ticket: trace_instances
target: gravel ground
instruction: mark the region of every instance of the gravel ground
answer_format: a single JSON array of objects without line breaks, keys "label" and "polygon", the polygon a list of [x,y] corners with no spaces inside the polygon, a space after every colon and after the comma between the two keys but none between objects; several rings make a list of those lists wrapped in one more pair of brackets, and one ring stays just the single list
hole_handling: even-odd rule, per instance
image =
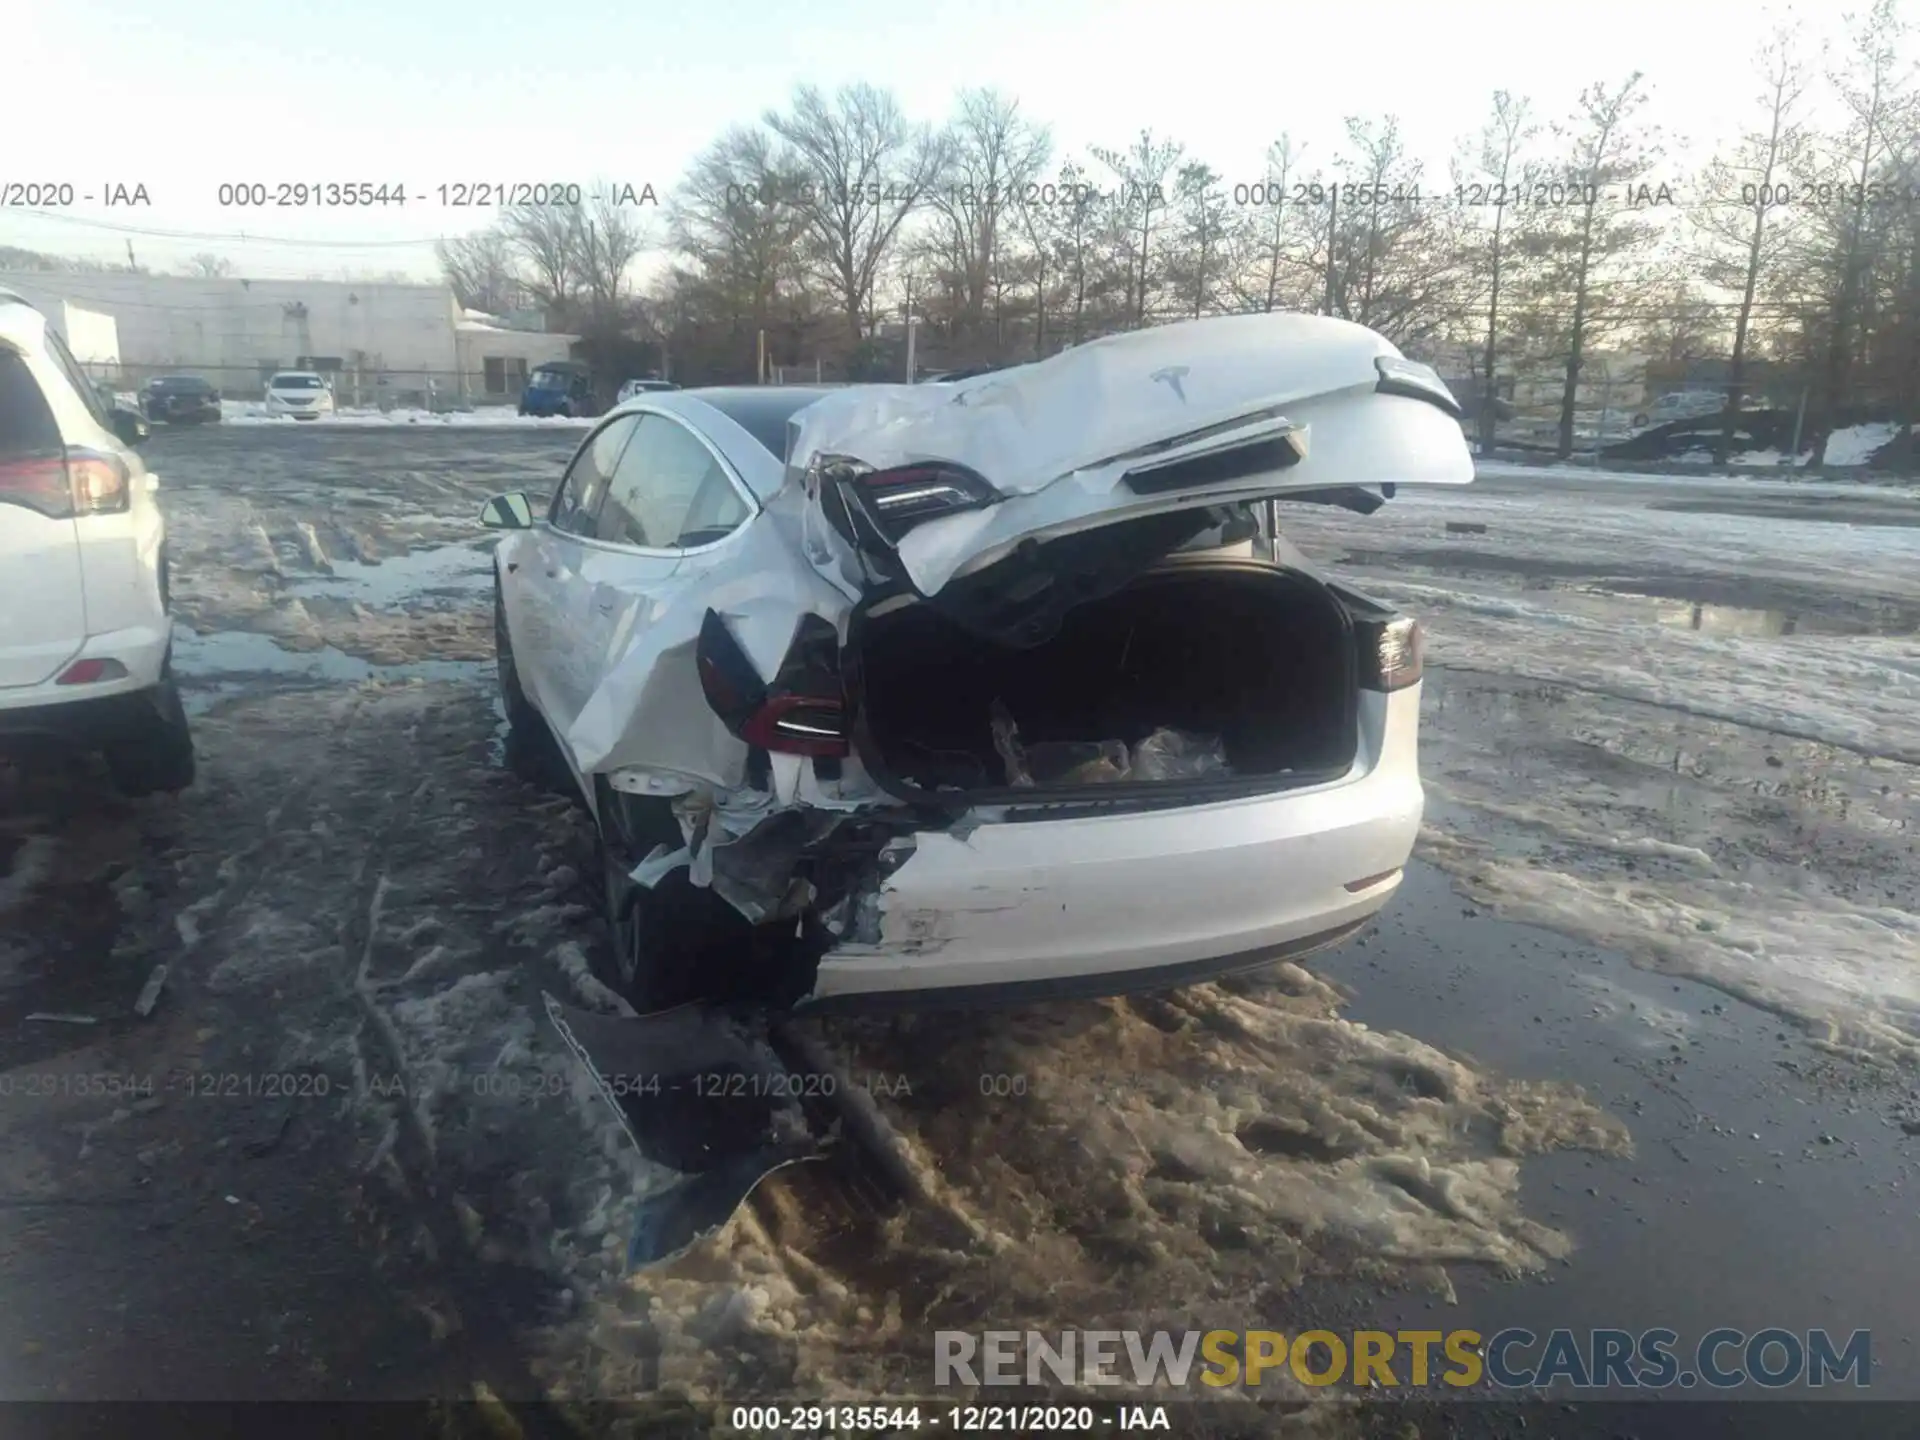
[{"label": "gravel ground", "polygon": [[[1481,599],[1505,586],[1538,608],[1651,603],[1593,598],[1543,554],[1462,566],[1440,510],[1398,503],[1366,521],[1316,515],[1293,533],[1310,554],[1344,553],[1359,578],[1437,597],[1427,748],[1436,801],[1423,865],[1380,927],[1355,947],[1254,978],[1150,999],[1039,1007],[993,1017],[810,1022],[811,1033],[876,1100],[931,1200],[901,1212],[871,1205],[826,1166],[775,1177],[719,1238],[662,1272],[622,1274],[635,1196],[655,1182],[541,1020],[541,992],[599,1007],[584,958],[606,940],[592,903],[590,837],[576,809],[505,766],[492,687],[486,544],[472,517],[491,492],[551,488],[574,431],[240,427],[157,434],[149,450],[172,525],[179,665],[196,719],[203,779],[178,801],[117,802],[90,765],[0,776],[0,1269],[15,1300],[0,1316],[0,1396],[235,1398],[333,1396],[873,1396],[926,1390],[933,1328],[1354,1324],[1436,1295],[1494,1315],[1549,1274],[1568,1313],[1606,1312],[1576,1277],[1617,1270],[1619,1207],[1557,1203],[1569,1166],[1626,1176],[1655,1142],[1746,1094],[1739,1070],[1697,1094],[1667,1053],[1724,1055],[1780,1028],[1766,1095],[1806,1125],[1886,1146],[1875,1181],[1893,1185],[1909,1016],[1869,964],[1879,935],[1859,930],[1853,989],[1816,965],[1771,976],[1761,951],[1653,945],[1649,925],[1734,908],[1734,885],[1790,877],[1832,911],[1822,935],[1912,912],[1908,767],[1872,750],[1887,724],[1868,700],[1783,719],[1723,704],[1709,716],[1574,671],[1534,675]],[[1883,633],[1860,638],[1892,675],[1907,592],[1897,551],[1843,598],[1798,610]],[[1760,1298],[1802,1307],[1782,1323],[1844,1325],[1782,1264]],[[1792,1205],[1820,1204],[1859,1178],[1834,1163],[1798,1167]],[[1536,1042],[1550,1031],[1601,1057],[1657,1035],[1659,1051],[1599,1070]],[[1638,484],[1616,505],[1674,524],[1662,499],[1712,499]],[[1519,479],[1453,505],[1545,504]],[[1640,899],[1632,927],[1608,917],[1602,878]],[[153,1017],[129,1009],[155,964],[170,968]],[[1536,958],[1539,988],[1522,993],[1495,950]],[[1698,566],[1652,561],[1684,598]],[[1678,1278],[1652,1274],[1634,1301],[1654,1308]],[[1690,987],[1656,1011],[1638,983]],[[982,1094],[994,1076],[1020,1077],[1020,1094]]]}]

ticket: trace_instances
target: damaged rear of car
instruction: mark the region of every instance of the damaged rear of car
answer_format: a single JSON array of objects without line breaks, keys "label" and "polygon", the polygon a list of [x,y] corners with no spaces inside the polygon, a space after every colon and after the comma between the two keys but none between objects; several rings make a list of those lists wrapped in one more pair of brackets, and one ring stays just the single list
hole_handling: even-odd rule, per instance
[{"label": "damaged rear of car", "polygon": [[[1365,328],[1315,316],[1261,315],[1196,321],[1098,341],[1051,359],[937,386],[870,386],[804,395],[782,415],[777,390],[644,396],[633,424],[667,459],[615,434],[542,523],[493,501],[490,522],[523,531],[500,545],[502,679],[510,720],[542,723],[597,814],[617,944],[609,975],[643,1011],[698,999],[808,1008],[1016,999],[1164,987],[1317,949],[1354,932],[1396,888],[1423,811],[1415,754],[1420,672],[1418,624],[1310,569],[1283,542],[1281,516],[1294,502],[1376,509],[1399,483],[1463,484],[1473,477],[1455,402],[1438,379]],[[601,492],[672,491],[644,545],[617,543],[632,527],[571,518]]]}]

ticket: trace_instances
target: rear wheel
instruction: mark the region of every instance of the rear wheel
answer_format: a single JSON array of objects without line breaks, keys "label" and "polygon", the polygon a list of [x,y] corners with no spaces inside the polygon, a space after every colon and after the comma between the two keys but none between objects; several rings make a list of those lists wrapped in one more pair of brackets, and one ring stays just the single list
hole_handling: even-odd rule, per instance
[{"label": "rear wheel", "polygon": [[597,955],[596,972],[641,1013],[655,1012],[693,1001],[728,998],[726,976],[737,972],[753,941],[753,927],[709,889],[695,886],[683,866],[646,888],[631,879],[631,871],[661,845],[673,851],[685,842],[668,800],[625,794],[596,778],[598,840],[611,945]]},{"label": "rear wheel", "polygon": [[189,725],[171,670],[167,670],[153,693],[154,720],[139,731],[107,747],[104,757],[113,782],[123,794],[137,798],[160,792],[175,792],[188,788],[195,779],[196,763]]}]

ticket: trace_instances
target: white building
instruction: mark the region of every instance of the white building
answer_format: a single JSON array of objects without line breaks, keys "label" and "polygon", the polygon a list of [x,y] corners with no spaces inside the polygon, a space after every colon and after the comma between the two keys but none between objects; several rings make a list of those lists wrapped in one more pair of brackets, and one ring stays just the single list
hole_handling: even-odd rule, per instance
[{"label": "white building", "polygon": [[343,404],[414,400],[429,392],[446,401],[513,398],[528,369],[544,360],[567,358],[575,337],[510,329],[486,317],[468,318],[446,286],[408,283],[181,277],[118,272],[30,272],[0,272],[0,287],[15,290],[44,311],[95,372],[132,386],[161,373],[198,373],[235,398],[256,394],[277,369],[306,368],[331,373]]}]

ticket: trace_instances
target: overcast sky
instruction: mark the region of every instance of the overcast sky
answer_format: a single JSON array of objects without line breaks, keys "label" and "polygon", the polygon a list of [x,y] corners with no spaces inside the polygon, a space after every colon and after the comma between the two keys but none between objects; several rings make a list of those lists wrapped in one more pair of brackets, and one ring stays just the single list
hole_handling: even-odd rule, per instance
[{"label": "overcast sky", "polygon": [[[1284,130],[1304,144],[1307,163],[1326,163],[1340,144],[1344,115],[1395,116],[1440,189],[1456,140],[1481,125],[1496,87],[1531,96],[1543,116],[1563,115],[1585,83],[1646,71],[1673,178],[1752,112],[1754,44],[1784,8],[1725,0],[1615,0],[1588,8],[1506,0],[1293,4],[1272,0],[980,0],[935,4],[896,0],[734,0],[533,6],[501,0],[333,0],[303,7],[221,0],[155,7],[145,0],[60,0],[17,8],[1,63],[11,118],[0,181],[64,181],[97,199],[76,204],[62,223],[0,208],[0,244],[124,260],[129,239],[142,264],[169,269],[194,251],[217,251],[257,276],[397,269],[432,274],[428,237],[478,227],[485,214],[441,208],[435,187],[466,181],[617,181],[667,194],[691,156],[728,126],[785,101],[796,84],[865,80],[892,88],[914,119],[942,120],[960,88],[994,85],[1052,128],[1058,154],[1126,144],[1144,127],[1179,140],[1236,184],[1260,179],[1266,147]],[[221,208],[221,182],[396,181],[428,201],[367,213]],[[1841,30],[1840,5],[1802,7],[1810,55]],[[145,185],[151,207],[104,209],[98,197],[111,182]],[[302,242],[270,245],[223,238],[241,232]],[[121,234],[106,225],[184,235]]]}]

